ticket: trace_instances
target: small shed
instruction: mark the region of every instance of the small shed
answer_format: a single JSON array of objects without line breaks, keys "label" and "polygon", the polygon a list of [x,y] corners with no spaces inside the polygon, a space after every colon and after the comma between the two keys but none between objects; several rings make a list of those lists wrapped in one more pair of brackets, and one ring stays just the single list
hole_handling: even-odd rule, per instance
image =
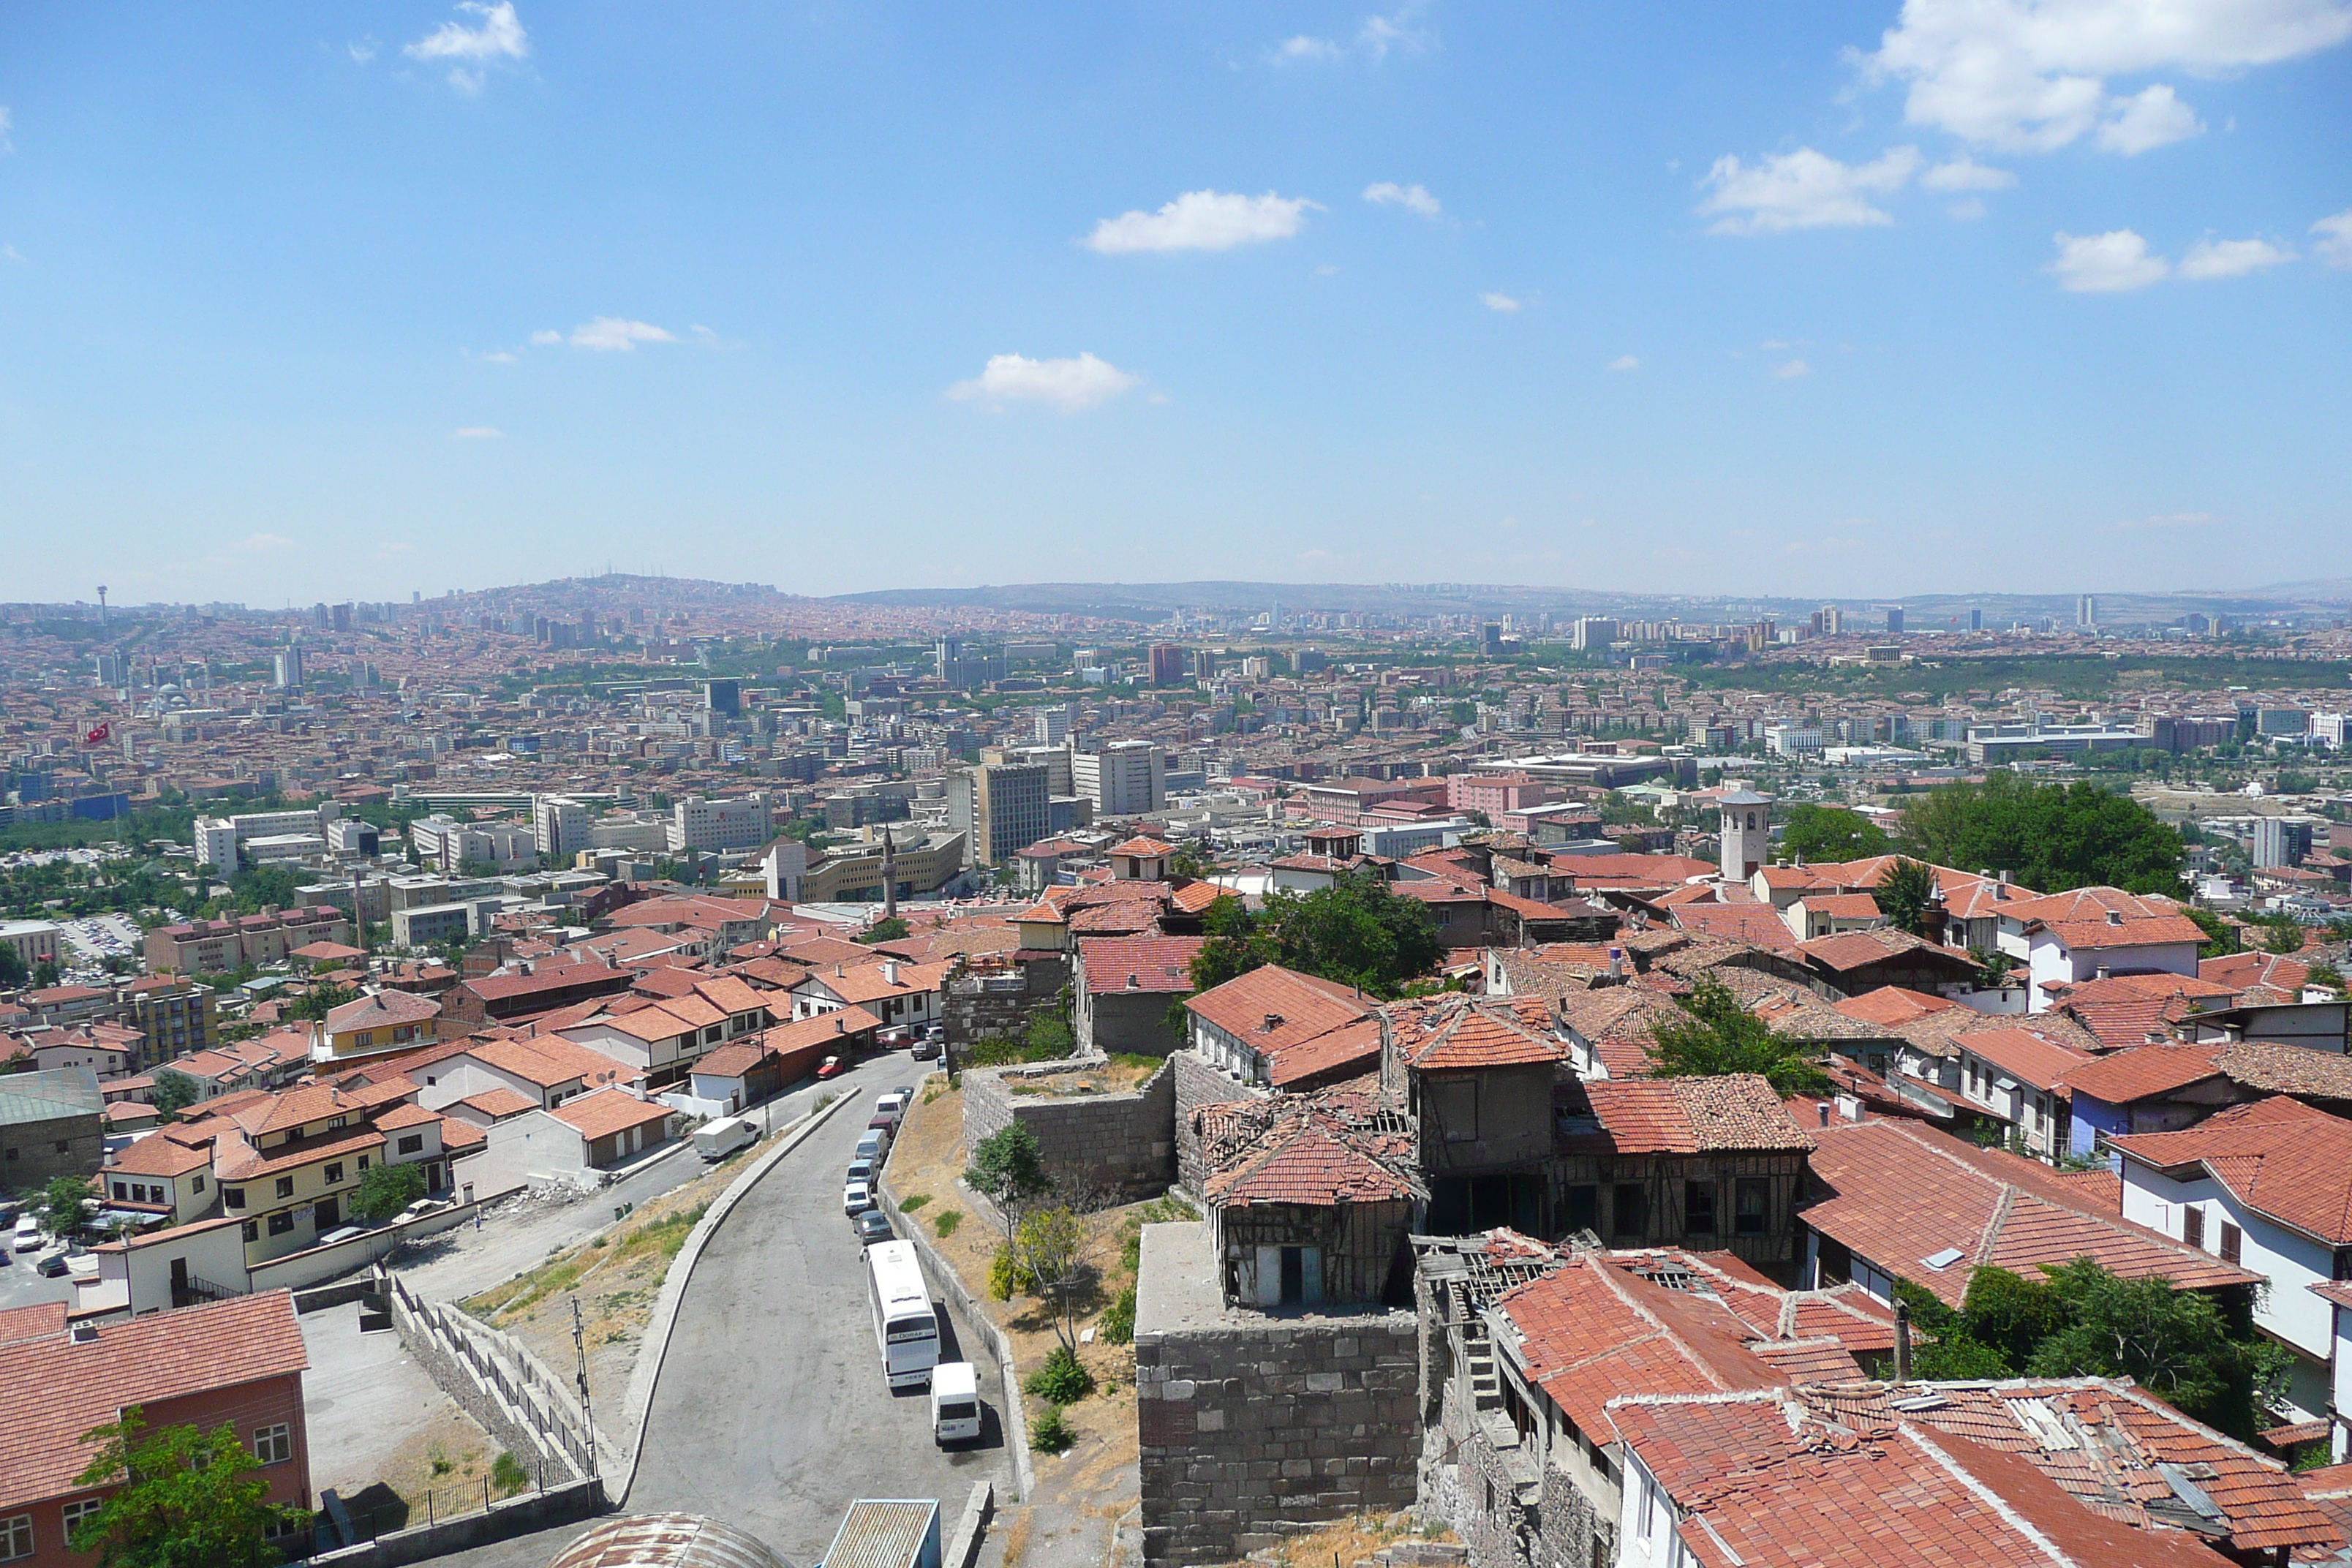
[{"label": "small shed", "polygon": [[937,1500],[857,1500],[848,1509],[818,1568],[940,1568],[941,1549]]}]

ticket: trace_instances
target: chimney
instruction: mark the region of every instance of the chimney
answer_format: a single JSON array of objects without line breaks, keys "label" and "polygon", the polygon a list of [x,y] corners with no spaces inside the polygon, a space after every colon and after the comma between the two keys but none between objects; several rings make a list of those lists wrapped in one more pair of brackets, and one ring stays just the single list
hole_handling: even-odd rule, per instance
[{"label": "chimney", "polygon": [[2104,961],[2096,965],[2095,973],[2095,980],[2105,981],[2111,978],[2111,969],[2109,964]]},{"label": "chimney", "polygon": [[1271,1033],[1282,1026],[1285,1020],[1281,1015],[1270,1013],[1264,1015],[1262,1032]]},{"label": "chimney", "polygon": [[1829,1101],[1823,1100],[1817,1107],[1820,1126],[1828,1127],[1832,1121],[1832,1107]]},{"label": "chimney", "polygon": [[1126,988],[1131,990],[1139,989],[1139,980],[1137,974],[1130,973],[1126,979]]},{"label": "chimney", "polygon": [[2005,886],[2013,880],[2013,871],[2009,868],[2001,868],[1999,873],[1999,881]]},{"label": "chimney", "polygon": [[1910,1311],[1907,1301],[1898,1298],[1895,1305],[1895,1382],[1906,1384],[1911,1378],[1912,1343]]},{"label": "chimney", "polygon": [[96,1342],[99,1337],[99,1326],[93,1322],[82,1322],[71,1325],[69,1332],[71,1342],[75,1344],[88,1344]]},{"label": "chimney", "polygon": [[886,983],[894,986],[898,984],[899,962],[895,958],[886,958],[882,966]]},{"label": "chimney", "polygon": [[835,1017],[836,1034],[845,1034],[845,1019],[836,1013]]},{"label": "chimney", "polygon": [[1621,947],[1612,946],[1608,951],[1608,973],[1613,979],[1622,979],[1624,973],[1624,952]]}]

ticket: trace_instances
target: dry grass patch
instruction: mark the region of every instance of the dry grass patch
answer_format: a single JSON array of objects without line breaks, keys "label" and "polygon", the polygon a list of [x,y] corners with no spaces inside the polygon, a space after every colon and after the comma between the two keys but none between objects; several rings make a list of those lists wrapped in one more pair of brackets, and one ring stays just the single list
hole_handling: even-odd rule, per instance
[{"label": "dry grass patch", "polygon": [[1348,1568],[1370,1558],[1376,1551],[1405,1540],[1454,1542],[1454,1531],[1442,1526],[1419,1524],[1410,1514],[1401,1512],[1380,1516],[1356,1514],[1305,1533],[1287,1537],[1270,1551],[1271,1561],[1284,1568],[1323,1568],[1328,1563]]}]

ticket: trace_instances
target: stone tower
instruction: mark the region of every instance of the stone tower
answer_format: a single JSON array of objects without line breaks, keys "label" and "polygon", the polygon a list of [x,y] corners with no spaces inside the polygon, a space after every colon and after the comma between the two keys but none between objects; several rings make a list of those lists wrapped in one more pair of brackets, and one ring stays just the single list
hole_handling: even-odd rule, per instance
[{"label": "stone tower", "polygon": [[1741,786],[1717,798],[1721,813],[1720,834],[1720,874],[1725,880],[1747,881],[1768,860],[1772,798]]}]

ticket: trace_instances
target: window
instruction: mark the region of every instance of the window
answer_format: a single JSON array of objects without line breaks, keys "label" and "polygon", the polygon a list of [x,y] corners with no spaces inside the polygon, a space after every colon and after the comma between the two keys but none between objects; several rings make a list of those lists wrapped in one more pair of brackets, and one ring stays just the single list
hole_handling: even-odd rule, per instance
[{"label": "window", "polygon": [[35,1551],[32,1517],[28,1514],[0,1519],[0,1562],[14,1561],[32,1556]]},{"label": "window", "polygon": [[292,1213],[281,1211],[268,1216],[268,1229],[271,1237],[289,1233],[294,1228],[294,1218]]},{"label": "window", "polygon": [[326,1184],[331,1186],[340,1184],[343,1182],[345,1175],[345,1164],[341,1162],[334,1162],[327,1164],[324,1169],[323,1177]]},{"label": "window", "polygon": [[287,1462],[291,1459],[290,1425],[278,1424],[258,1429],[254,1435],[253,1450],[257,1459],[265,1466]]},{"label": "window", "polygon": [[191,1189],[192,1193],[203,1193],[205,1189],[205,1178],[200,1173],[194,1175],[192,1180]]},{"label": "window", "polygon": [[104,1500],[92,1498],[70,1501],[65,1504],[61,1511],[64,1532],[69,1543],[74,1532],[85,1521],[100,1510]]},{"label": "window", "polygon": [[294,1178],[289,1175],[276,1178],[274,1191],[277,1198],[288,1198],[292,1196],[294,1192]]},{"label": "window", "polygon": [[424,1135],[420,1133],[403,1136],[398,1142],[397,1151],[400,1154],[406,1155],[420,1152],[424,1146]]},{"label": "window", "polygon": [[362,1173],[370,1168],[370,1155],[362,1154],[357,1157],[357,1170]]},{"label": "window", "polygon": [[2201,1206],[2185,1205],[2182,1212],[2182,1240],[2189,1246],[2202,1249],[2204,1246],[2204,1226],[2205,1216]]},{"label": "window", "polygon": [[1613,1236],[1619,1238],[1638,1238],[1645,1236],[1647,1230],[1646,1189],[1639,1184],[1619,1184],[1614,1186],[1612,1197]]},{"label": "window", "polygon": [[223,1188],[223,1196],[225,1206],[230,1209],[243,1209],[246,1205],[246,1193],[242,1187]]},{"label": "window", "polygon": [[1689,1234],[1712,1236],[1716,1229],[1716,1194],[1714,1184],[1708,1182],[1688,1181],[1685,1184],[1685,1229]]},{"label": "window", "polygon": [[1598,1187],[1593,1184],[1570,1185],[1566,1194],[1566,1226],[1570,1231],[1583,1230],[1598,1233],[1600,1229]]},{"label": "window", "polygon": [[2242,1243],[2242,1233],[2240,1227],[2224,1220],[2221,1224],[2220,1255],[2224,1262],[2236,1266],[2241,1261]]},{"label": "window", "polygon": [[241,1224],[241,1239],[246,1243],[254,1243],[259,1239],[259,1231],[257,1221],[247,1220]]},{"label": "window", "polygon": [[1764,1236],[1769,1230],[1770,1203],[1770,1185],[1767,1178],[1739,1178],[1736,1187],[1736,1234],[1739,1236]]},{"label": "window", "polygon": [[120,1182],[112,1183],[112,1195],[117,1202],[129,1201],[128,1194],[129,1190],[127,1184]]}]

